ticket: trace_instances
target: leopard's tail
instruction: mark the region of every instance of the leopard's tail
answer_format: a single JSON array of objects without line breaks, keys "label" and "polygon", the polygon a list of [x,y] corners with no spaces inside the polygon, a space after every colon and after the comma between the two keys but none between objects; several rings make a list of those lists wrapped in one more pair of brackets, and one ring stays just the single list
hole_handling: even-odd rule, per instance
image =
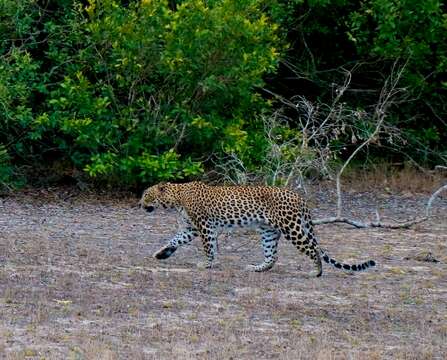
[{"label": "leopard's tail", "polygon": [[325,251],[320,248],[320,253],[323,260],[327,263],[338,269],[340,269],[348,271],[362,271],[368,269],[368,268],[376,266],[376,262],[373,260],[369,260],[365,262],[358,264],[350,264],[342,263],[330,257]]}]

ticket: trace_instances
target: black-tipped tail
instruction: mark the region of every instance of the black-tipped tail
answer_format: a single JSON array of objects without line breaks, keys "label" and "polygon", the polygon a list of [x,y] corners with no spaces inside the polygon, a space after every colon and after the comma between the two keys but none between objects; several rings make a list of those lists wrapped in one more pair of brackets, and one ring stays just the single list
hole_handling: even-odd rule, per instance
[{"label": "black-tipped tail", "polygon": [[347,271],[363,271],[371,267],[372,267],[376,266],[376,262],[373,260],[369,260],[365,262],[358,264],[349,264],[341,263],[338,261],[330,257],[327,253],[322,250],[321,251],[322,259],[327,263],[338,269],[344,270]]}]

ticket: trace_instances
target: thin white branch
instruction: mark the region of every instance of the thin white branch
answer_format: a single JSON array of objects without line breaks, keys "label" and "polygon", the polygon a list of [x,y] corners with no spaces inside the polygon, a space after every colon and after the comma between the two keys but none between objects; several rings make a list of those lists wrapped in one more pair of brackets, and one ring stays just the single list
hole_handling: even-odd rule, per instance
[{"label": "thin white branch", "polygon": [[432,204],[435,199],[442,191],[447,190],[447,184],[445,184],[432,194],[428,201],[426,208],[425,215],[426,219],[427,218],[430,216],[430,212],[432,205]]},{"label": "thin white branch", "polygon": [[373,132],[355,149],[344,163],[336,176],[337,206],[336,216],[328,218],[313,220],[314,224],[341,223],[345,223],[353,226],[357,228],[380,227],[394,229],[403,228],[407,228],[411,226],[422,222],[428,220],[433,201],[443,191],[447,189],[447,184],[436,190],[430,197],[425,210],[425,216],[411,220],[407,220],[399,223],[388,223],[382,222],[378,211],[376,211],[376,221],[364,222],[347,218],[342,216],[342,212],[343,208],[342,204],[341,177],[344,171],[353,158],[366,146],[372,142],[380,132],[383,126],[386,116],[388,107],[399,102],[392,99],[404,89],[397,87],[403,74],[406,64],[405,64],[396,72],[394,72],[395,63],[390,77],[385,83],[381,91],[378,103],[376,105],[373,118],[376,119],[376,124]]},{"label": "thin white branch", "polygon": [[390,75],[391,84],[389,88],[388,87],[389,80],[387,79],[381,91],[378,103],[375,108],[374,118],[376,118],[377,122],[374,130],[365,141],[354,150],[345,162],[337,174],[336,179],[337,203],[337,209],[336,218],[341,218],[342,214],[342,205],[341,182],[341,176],[348,165],[351,161],[359,152],[361,150],[376,138],[383,124],[386,117],[386,111],[392,102],[392,97],[398,94],[402,89],[396,88],[402,76],[406,63],[397,73],[397,77],[394,77],[394,72]]}]

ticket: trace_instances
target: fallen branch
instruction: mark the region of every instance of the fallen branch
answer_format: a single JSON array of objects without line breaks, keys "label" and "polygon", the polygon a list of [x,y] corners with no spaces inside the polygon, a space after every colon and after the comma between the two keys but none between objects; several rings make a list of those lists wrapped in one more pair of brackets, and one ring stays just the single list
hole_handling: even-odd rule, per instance
[{"label": "fallen branch", "polygon": [[368,228],[377,227],[393,229],[409,228],[410,227],[428,220],[430,216],[430,213],[433,202],[439,194],[443,191],[447,190],[447,183],[439,188],[432,194],[427,203],[425,211],[425,216],[411,220],[407,220],[399,223],[393,223],[381,222],[378,213],[376,213],[377,217],[377,221],[365,222],[350,219],[345,217],[338,216],[327,218],[314,220],[313,223],[317,225],[321,224],[336,223],[345,223],[353,226],[357,228]]}]

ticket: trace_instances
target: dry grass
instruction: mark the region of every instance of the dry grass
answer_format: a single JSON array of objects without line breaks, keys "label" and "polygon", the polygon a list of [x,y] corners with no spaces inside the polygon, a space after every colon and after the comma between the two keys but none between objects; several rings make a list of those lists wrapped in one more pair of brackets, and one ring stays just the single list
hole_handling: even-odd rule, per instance
[{"label": "dry grass", "polygon": [[[297,254],[289,243],[281,241],[278,265],[271,271],[262,274],[244,272],[245,264],[261,260],[261,249],[256,236],[242,230],[220,240],[219,267],[210,271],[196,269],[195,264],[201,260],[201,250],[198,242],[179,251],[165,262],[158,262],[150,256],[176,231],[175,215],[163,213],[148,215],[133,207],[135,200],[86,197],[70,197],[68,201],[61,200],[57,193],[31,193],[0,199],[0,357],[8,359],[125,359],[274,359],[443,359],[447,354],[447,201],[440,199],[434,208],[435,220],[410,230],[388,231],[382,229],[358,230],[333,225],[319,227],[320,242],[336,257],[348,260],[374,258],[380,263],[374,271],[351,275],[325,267],[322,278],[310,278],[305,274],[312,269],[310,261]],[[393,197],[364,193],[349,196],[344,202],[356,216],[367,215],[378,197],[385,202],[385,215],[396,213],[403,217],[411,216],[424,206],[425,196]],[[316,192],[317,215],[327,214],[334,201],[330,191]],[[440,263],[425,262],[418,254],[430,251]]]},{"label": "dry grass", "polygon": [[447,171],[427,171],[423,172],[411,166],[393,166],[389,164],[378,164],[366,170],[361,170],[357,169],[353,171],[347,172],[342,180],[345,187],[357,191],[363,191],[366,189],[378,189],[379,191],[396,192],[410,195],[416,193],[422,193],[427,194],[433,192],[447,181]]}]

